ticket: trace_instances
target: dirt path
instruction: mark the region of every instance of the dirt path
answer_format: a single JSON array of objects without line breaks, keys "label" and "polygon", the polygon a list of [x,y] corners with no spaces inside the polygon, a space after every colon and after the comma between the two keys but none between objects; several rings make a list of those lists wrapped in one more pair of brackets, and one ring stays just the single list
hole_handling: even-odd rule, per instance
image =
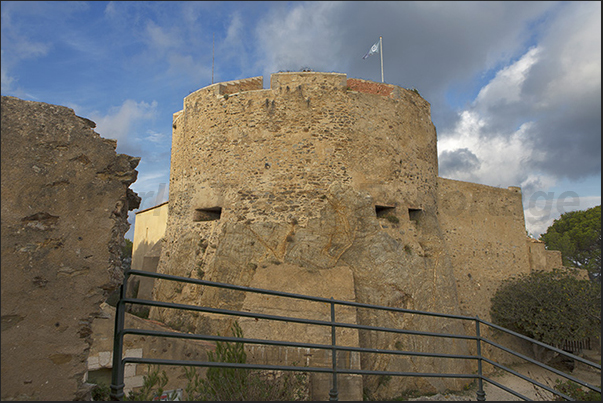
[{"label": "dirt path", "polygon": [[[554,397],[553,394],[530,383],[512,374],[504,372],[490,376],[492,380],[513,390],[534,401],[552,401]],[[555,379],[565,380],[566,379],[536,365],[529,363],[516,365],[510,368],[521,374],[529,377],[551,388],[555,387]],[[454,394],[438,394],[431,396],[420,397],[409,399],[411,401],[476,401],[476,386],[470,390],[465,392]],[[570,375],[574,377],[599,387],[601,386],[601,375],[599,371],[595,371],[580,363]],[[484,389],[487,401],[521,401],[522,399],[507,392],[494,385],[484,382]],[[600,362],[600,355],[598,355],[598,362]]]}]

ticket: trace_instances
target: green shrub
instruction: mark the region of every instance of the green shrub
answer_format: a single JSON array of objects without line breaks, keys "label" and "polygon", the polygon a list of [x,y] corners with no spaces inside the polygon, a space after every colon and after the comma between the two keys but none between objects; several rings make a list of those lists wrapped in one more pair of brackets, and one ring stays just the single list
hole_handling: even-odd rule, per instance
[{"label": "green shrub", "polygon": [[[585,391],[581,386],[576,383],[569,380],[563,382],[557,378],[555,388],[559,392],[571,397],[577,401],[601,401],[601,394],[597,392],[590,390]],[[555,400],[557,401],[566,400],[556,395]]]},{"label": "green shrub", "polygon": [[[188,381],[185,391],[187,400],[218,401],[282,401],[305,400],[308,394],[304,392],[303,384],[307,378],[307,374],[286,372],[280,375],[273,372],[253,370],[238,368],[212,367],[208,368],[205,378],[201,378],[194,367],[188,368],[184,367],[185,377]],[[212,362],[235,363],[246,364],[246,355],[243,343],[221,342],[217,341],[215,354],[208,351],[208,360]],[[235,321],[231,329],[234,337],[243,338],[243,331]]]},{"label": "green shrub", "polygon": [[600,284],[591,281],[578,279],[568,271],[557,269],[551,272],[535,271],[503,282],[496,292],[493,298],[490,313],[493,322],[514,331],[548,344],[557,345],[566,340],[579,340],[589,337],[598,337],[600,332],[601,302],[600,298],[601,292]]},{"label": "green shrub", "polygon": [[97,385],[91,390],[92,401],[107,401],[111,400],[110,397],[110,387],[103,383],[101,383]]},{"label": "green shrub", "polygon": [[[285,371],[263,371],[238,368],[209,367],[205,378],[201,377],[195,367],[183,367],[184,377],[188,382],[184,389],[184,399],[188,401],[294,401],[309,400],[308,379],[308,373]],[[168,378],[165,370],[160,371],[159,366],[149,366],[147,375],[143,376],[143,385],[141,389],[135,392],[131,391],[125,399],[131,401],[150,401],[164,393],[164,389],[168,382]],[[208,360],[212,362],[235,363],[246,363],[246,354],[244,348],[244,343],[216,342],[216,353],[208,351]],[[92,391],[93,401],[110,401],[110,388],[105,385],[98,385]],[[236,321],[231,328],[234,337],[242,338],[244,333]],[[170,400],[174,400],[174,396],[170,396]]]},{"label": "green shrub", "polygon": [[127,400],[134,401],[151,401],[154,397],[163,395],[164,388],[168,382],[168,378],[165,370],[159,371],[159,366],[153,366],[149,365],[147,375],[143,375],[143,387],[137,392],[130,391]]}]

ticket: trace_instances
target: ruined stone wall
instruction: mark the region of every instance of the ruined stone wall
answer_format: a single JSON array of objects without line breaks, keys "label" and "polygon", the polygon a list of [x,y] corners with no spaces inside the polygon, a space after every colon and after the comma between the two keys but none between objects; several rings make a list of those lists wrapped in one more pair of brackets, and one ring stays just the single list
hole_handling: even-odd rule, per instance
[{"label": "ruined stone wall", "polygon": [[[325,73],[273,73],[270,88],[223,94],[217,84],[198,90],[184,99],[184,109],[174,114],[168,224],[158,272],[244,285],[252,284],[260,268],[278,276],[279,267],[296,267],[311,278],[337,267],[351,272],[350,283],[359,302],[447,313],[460,313],[453,270],[437,217],[437,166],[436,133],[430,117],[430,105],[415,92],[396,87],[385,97],[373,89],[348,80],[345,74]],[[201,304],[234,309],[245,306],[246,297],[235,293],[158,281],[153,292],[158,300]],[[357,323],[431,331],[462,332],[460,325],[409,315],[396,315],[358,310]],[[468,349],[463,341],[446,344],[392,335],[358,332],[360,346],[464,353]],[[408,371],[456,371],[464,364],[442,360],[383,357],[362,361],[362,368]],[[392,396],[404,389],[440,390],[459,388],[459,380],[433,379],[406,379],[398,383],[382,384],[365,380],[377,396]],[[199,331],[224,333],[228,325],[201,315],[187,315],[154,308],[150,316],[168,323],[186,322]],[[328,288],[317,290],[323,297],[330,297]],[[268,282],[263,288],[273,289],[279,282]],[[312,313],[298,312],[301,317]]]},{"label": "ruined stone wall", "polygon": [[121,281],[121,247],[128,228],[127,211],[138,207],[140,198],[127,187],[136,180],[138,159],[115,152],[116,141],[101,138],[93,129],[96,125],[87,119],[76,116],[73,110],[65,107],[21,100],[13,97],[2,97],[1,116],[1,168],[2,194],[1,253],[2,383],[2,400],[85,400],[90,393],[85,383],[86,361],[91,342],[92,322],[100,312],[100,305]]}]

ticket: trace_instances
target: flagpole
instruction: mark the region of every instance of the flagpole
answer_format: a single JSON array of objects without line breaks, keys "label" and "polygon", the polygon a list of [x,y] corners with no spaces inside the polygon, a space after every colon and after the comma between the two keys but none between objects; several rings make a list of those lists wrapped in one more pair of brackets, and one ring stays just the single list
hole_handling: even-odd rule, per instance
[{"label": "flagpole", "polygon": [[382,42],[382,38],[380,35],[380,47],[381,65],[381,73],[382,83],[384,82],[383,65],[383,51]]},{"label": "flagpole", "polygon": [[215,33],[213,33],[212,40],[212,85],[214,82],[214,47],[215,37]]}]

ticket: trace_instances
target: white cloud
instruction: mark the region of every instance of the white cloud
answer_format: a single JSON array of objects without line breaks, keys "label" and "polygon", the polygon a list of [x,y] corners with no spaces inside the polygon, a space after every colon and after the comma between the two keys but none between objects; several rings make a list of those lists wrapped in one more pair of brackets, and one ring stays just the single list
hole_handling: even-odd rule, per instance
[{"label": "white cloud", "polygon": [[584,178],[590,175],[600,175],[600,4],[565,5],[548,23],[541,40],[517,60],[499,70],[491,81],[482,88],[471,105],[459,113],[456,124],[440,132],[438,148],[446,157],[467,148],[466,155],[475,155],[481,164],[467,164],[468,171],[454,171],[451,164],[444,164],[442,175],[497,186],[520,185],[529,192],[540,186],[552,186],[562,178]]},{"label": "white cloud", "polygon": [[[231,17],[226,31],[226,35],[224,39],[216,43],[216,59],[218,62],[218,70],[222,66],[228,65],[232,67],[236,66],[242,73],[249,69],[249,56],[246,48],[249,44],[249,39],[246,30],[245,21],[240,12],[234,12]],[[230,76],[230,79],[235,78]]]},{"label": "white cloud", "polygon": [[164,134],[160,133],[150,130],[147,131],[147,135],[145,138],[146,141],[149,141],[153,143],[157,143],[157,144],[161,143],[167,138]]},{"label": "white cloud", "polygon": [[105,16],[110,18],[114,18],[118,13],[117,9],[116,11],[116,6],[114,1],[109,1],[106,6],[104,12]]},{"label": "white cloud", "polygon": [[339,27],[335,21],[337,17],[337,11],[346,5],[338,2],[311,2],[297,5],[290,10],[282,9],[276,9],[263,21],[257,26],[256,33],[260,49],[265,54],[265,58],[262,62],[264,67],[264,74],[273,73],[280,70],[298,70],[303,67],[309,67],[318,71],[332,71],[340,56],[340,49],[343,38],[338,32]]},{"label": "white cloud", "polygon": [[453,131],[445,134],[444,138],[438,142],[438,150],[440,155],[445,152],[454,152],[464,149],[476,156],[479,163],[470,165],[470,170],[461,171],[441,172],[442,176],[468,181],[476,182],[493,186],[523,186],[533,180],[525,169],[525,165],[533,156],[533,147],[529,135],[532,123],[526,123],[509,136],[484,136],[482,132],[486,124],[483,118],[475,111],[464,111],[461,115],[460,119]]},{"label": "white cloud", "polygon": [[146,171],[138,176],[137,181],[131,185],[132,190],[137,193],[142,200],[139,209],[143,209],[151,207],[164,202],[168,200],[169,192],[169,173],[165,171]]},{"label": "white cloud", "polygon": [[169,30],[163,27],[158,26],[154,21],[148,21],[146,27],[147,42],[151,49],[162,51],[174,48],[179,48],[182,44],[182,40],[175,29]]},{"label": "white cloud", "polygon": [[[557,18],[541,44],[544,50],[542,70],[547,69],[551,72],[548,76],[548,80],[542,83],[542,99],[538,106],[543,107],[554,107],[582,100],[589,94],[600,95],[601,79],[601,2],[576,2],[567,12]],[[538,82],[538,78],[534,77],[534,81]]]},{"label": "white cloud", "polygon": [[[202,82],[202,79],[211,75],[211,66],[208,67],[207,64],[195,59],[192,55],[188,54],[173,52],[171,52],[167,58],[169,65],[169,67],[167,71],[168,75],[176,77],[180,76],[184,73],[189,78],[188,82],[195,83]],[[199,88],[191,88],[195,90]]]},{"label": "white cloud", "polygon": [[12,20],[13,7],[19,7],[13,4],[7,5],[3,2],[2,6],[1,21],[2,42],[1,57],[2,61],[1,66],[1,89],[2,93],[18,96],[23,96],[25,92],[18,87],[19,75],[15,72],[22,61],[30,59],[35,59],[47,55],[52,45],[48,42],[35,41],[22,32],[23,28],[15,24]]},{"label": "white cloud", "polygon": [[143,101],[137,102],[131,99],[127,99],[121,106],[112,108],[106,115],[102,115],[97,112],[90,113],[90,119],[96,122],[97,126],[96,131],[104,138],[116,139],[119,152],[130,154],[138,154],[140,151],[135,144],[136,134],[135,126],[144,121],[153,119],[157,112],[157,101],[149,103]]},{"label": "white cloud", "polygon": [[[600,204],[601,196],[580,196],[576,193],[568,191],[556,194],[550,191],[558,182],[558,177],[550,173],[540,171],[534,167],[552,158],[541,145],[539,134],[541,129],[539,119],[546,119],[530,110],[531,105],[526,101],[525,86],[534,66],[546,55],[546,48],[532,48],[519,60],[498,72],[492,80],[481,90],[470,108],[461,112],[457,123],[453,128],[443,133],[438,144],[439,153],[458,151],[466,149],[468,154],[476,155],[480,164],[464,164],[474,169],[455,171],[451,168],[448,177],[502,187],[517,185],[521,187],[524,205],[524,213],[527,231],[535,237],[545,232],[555,219],[567,211],[583,210]],[[501,115],[505,117],[507,113],[526,117],[533,116],[533,121],[524,122],[517,129],[513,127],[515,120],[501,126]],[[548,113],[554,113],[553,104],[560,104],[561,91],[555,96],[549,91],[542,99],[548,99]],[[441,176],[448,176],[445,171]],[[543,109],[542,103],[537,107]]]},{"label": "white cloud", "polygon": [[509,66],[498,71],[494,79],[484,87],[480,91],[474,103],[479,109],[488,108],[503,104],[507,104],[521,102],[523,84],[530,69],[538,60],[538,55],[540,51],[536,46],[530,50],[516,62]]},{"label": "white cloud", "polygon": [[49,51],[51,47],[50,43],[37,42],[29,40],[25,37],[14,37],[13,35],[14,45],[13,50],[17,59],[21,60],[40,57],[46,55]]},{"label": "white cloud", "polygon": [[[14,77],[9,74],[7,65],[3,62],[0,67],[0,71],[1,77],[0,75],[1,91],[3,93],[11,93],[13,89],[13,85],[16,80]],[[4,50],[0,50],[0,57],[4,60]]]},{"label": "white cloud", "polygon": [[242,40],[242,35],[244,35],[243,30],[243,21],[239,13],[234,13],[231,19],[228,27],[226,33],[226,38],[224,39],[224,43],[231,46],[239,46]]}]

